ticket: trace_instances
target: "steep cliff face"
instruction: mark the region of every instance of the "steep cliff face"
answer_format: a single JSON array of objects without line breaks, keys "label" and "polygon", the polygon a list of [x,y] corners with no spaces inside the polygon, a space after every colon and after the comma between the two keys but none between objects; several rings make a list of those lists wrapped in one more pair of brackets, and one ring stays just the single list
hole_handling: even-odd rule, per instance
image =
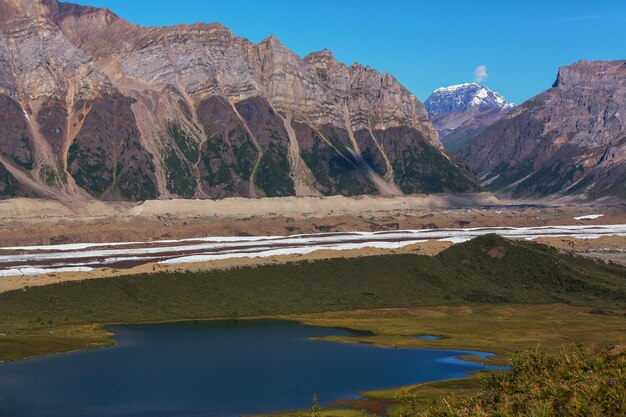
[{"label": "steep cliff face", "polygon": [[132,100],[119,92],[94,60],[70,42],[51,18],[55,4],[32,0],[14,1],[3,0],[1,5],[0,62],[0,116],[3,120],[0,136],[0,145],[6,170],[18,179],[21,188],[30,189],[48,196],[56,193],[67,194],[90,195],[101,198],[118,198],[131,199],[156,197],[156,186],[152,157],[142,146],[131,108]]},{"label": "steep cliff face", "polygon": [[301,59],[272,36],[257,44],[236,36],[221,24],[201,24],[166,27],[143,27],[126,22],[107,10],[48,0],[0,0],[0,156],[10,190],[29,190],[38,194],[133,200],[178,196],[187,198],[202,197],[358,194],[388,194],[441,191],[473,191],[479,188],[470,176],[442,152],[442,147],[421,103],[391,76],[357,64],[348,67],[336,61],[327,49]]},{"label": "steep cliff face", "polygon": [[560,68],[557,79],[552,88],[527,101],[510,112],[497,122],[479,134],[459,151],[460,158],[478,172],[484,185],[493,190],[518,196],[577,195],[590,197],[611,196],[626,197],[626,61],[603,61],[593,62],[581,61],[570,66]]},{"label": "steep cliff face", "polygon": [[485,128],[494,123],[515,106],[515,105],[506,101],[499,93],[495,92],[484,86],[480,86],[474,83],[463,84],[439,88],[430,95],[424,104],[430,119],[437,130],[441,140],[446,149],[455,153],[460,147]]}]

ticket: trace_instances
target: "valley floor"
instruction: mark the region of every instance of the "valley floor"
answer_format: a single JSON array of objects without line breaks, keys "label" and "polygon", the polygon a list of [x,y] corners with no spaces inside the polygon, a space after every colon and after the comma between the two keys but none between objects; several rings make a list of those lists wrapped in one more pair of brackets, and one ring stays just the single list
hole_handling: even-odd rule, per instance
[{"label": "valley floor", "polygon": [[[112,203],[76,201],[72,204],[43,200],[19,199],[0,201],[0,277],[0,292],[31,286],[67,281],[166,271],[179,272],[229,268],[248,265],[346,257],[356,257],[394,253],[436,254],[476,229],[485,228],[511,237],[532,238],[562,250],[626,265],[626,236],[620,228],[626,228],[626,204],[611,204],[591,206],[499,201],[488,193],[455,196],[447,195],[391,197],[327,197],[206,200],[168,200],[139,203]],[[44,269],[57,269],[44,274]],[[408,235],[402,230],[414,230]],[[90,243],[83,247],[77,243]]]},{"label": "valley floor", "polygon": [[[495,352],[498,356],[490,360],[500,365],[516,351],[533,348],[550,353],[578,342],[592,348],[603,348],[626,341],[626,268],[562,253],[550,247],[523,240],[509,240],[491,233],[447,248],[432,256],[405,254],[326,259],[181,273],[160,272],[32,287],[0,293],[0,361],[107,346],[115,343],[105,325],[112,323],[161,322],[225,318],[267,317],[282,318],[319,326],[344,327],[372,332],[351,338],[329,337],[336,342],[367,343],[390,347],[424,347]],[[383,410],[393,416],[399,389],[364,393],[362,400],[339,403],[327,415],[353,415],[363,409],[379,414]],[[468,395],[477,391],[477,379],[426,384],[407,388],[410,395],[425,404],[451,394]],[[420,339],[421,335],[435,335],[440,339]]]},{"label": "valley floor", "polygon": [[[201,263],[166,266],[150,263],[130,269],[99,269],[85,273],[67,273],[0,278],[0,361],[107,346],[114,343],[104,324],[239,317],[277,317],[320,326],[345,327],[373,332],[356,340],[332,339],[343,342],[371,343],[391,347],[422,347],[490,351],[499,354],[491,361],[501,365],[516,351],[535,347],[549,353],[579,342],[591,348],[602,348],[626,341],[626,309],[624,269],[614,264],[626,264],[626,237],[609,234],[593,236],[545,236],[534,239],[559,250],[487,236],[456,246],[453,241],[430,240],[396,248],[361,248],[341,251],[321,250],[306,254],[213,261]],[[626,225],[626,204],[592,206],[503,203],[484,196],[470,205],[467,200],[447,201],[421,197],[383,198],[299,198],[211,202],[175,201],[129,204],[79,203],[74,207],[38,200],[12,200],[0,202],[0,247],[82,243],[101,243],[201,238],[209,236],[286,236],[348,232],[387,232],[495,227],[504,228],[563,226]],[[363,393],[363,399],[344,401],[319,415],[353,416],[375,413],[397,414],[397,398],[403,391],[398,389]],[[467,396],[479,390],[478,378],[422,384],[405,389],[423,405],[450,395]],[[601,263],[563,254],[578,254],[606,261]],[[3,250],[3,255],[19,255],[24,249]],[[418,335],[437,335],[440,339],[418,339]]]},{"label": "valley floor", "polygon": [[53,200],[15,199],[0,201],[0,247],[11,246],[60,244],[84,242],[109,242],[196,238],[210,236],[255,236],[288,235],[325,232],[374,231],[466,227],[519,227],[569,225],[626,224],[626,204],[610,203],[592,205],[499,200],[489,193],[465,195],[443,195],[386,197],[363,196],[359,197],[296,197],[251,199],[235,198],[220,200],[162,200],[139,203],[106,203],[98,201],[67,201],[62,204]]},{"label": "valley floor", "polygon": [[341,258],[353,258],[391,254],[416,254],[433,256],[456,243],[492,233],[508,238],[540,242],[557,248],[561,251],[585,256],[619,264],[626,264],[626,224],[613,225],[583,225],[528,227],[494,227],[425,229],[371,232],[348,232],[318,233],[286,236],[212,237],[144,242],[118,242],[8,247],[0,247],[0,292],[70,281],[167,272],[174,273],[228,269],[246,266]]},{"label": "valley floor", "polygon": [[[595,351],[607,349],[626,340],[626,310],[605,310],[576,307],[559,304],[543,305],[479,305],[424,307],[401,309],[364,310],[284,317],[317,326],[343,327],[369,331],[374,335],[357,338],[333,337],[327,339],[344,342],[371,343],[382,346],[403,348],[412,347],[447,349],[461,349],[490,351],[499,355],[490,358],[489,364],[505,365],[517,353],[533,348],[545,354],[558,354],[579,344],[588,350]],[[418,409],[441,403],[442,399],[455,402],[474,395],[479,392],[489,372],[482,372],[466,379],[442,381],[361,393],[362,398],[342,401],[327,409],[323,416],[363,415],[362,410],[372,414],[400,415],[399,396],[409,396]],[[424,334],[442,336],[442,338],[425,340],[415,337]],[[479,358],[466,358],[479,361]]]}]

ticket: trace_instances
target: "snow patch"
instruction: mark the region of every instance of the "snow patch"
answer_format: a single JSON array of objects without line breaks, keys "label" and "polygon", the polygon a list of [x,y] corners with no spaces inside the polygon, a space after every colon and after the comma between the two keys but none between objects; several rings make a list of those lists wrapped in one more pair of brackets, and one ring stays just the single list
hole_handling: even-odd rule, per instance
[{"label": "snow patch", "polygon": [[440,87],[433,92],[424,103],[429,114],[438,113],[461,112],[474,107],[491,109],[491,108],[507,110],[515,106],[514,104],[508,102],[498,93],[491,90],[487,87],[479,85],[475,83],[465,83],[446,87]]},{"label": "snow patch", "polygon": [[599,218],[604,216],[604,214],[589,214],[591,215],[586,215],[575,217],[573,218],[576,220],[590,220]]},{"label": "snow patch", "polygon": [[94,270],[90,267],[72,267],[50,268],[22,267],[18,268],[13,268],[2,270],[0,270],[0,277],[19,276],[28,276],[46,274],[50,273],[65,272],[89,272]]},{"label": "snow patch", "polygon": [[373,248],[396,249],[413,244],[426,242],[424,240],[410,240],[412,241],[392,242],[374,242],[335,244],[302,247],[298,247],[274,249],[270,249],[250,253],[248,252],[237,252],[225,254],[217,254],[197,255],[187,256],[165,260],[157,263],[162,264],[179,264],[205,262],[209,261],[238,258],[264,258],[273,256],[296,255],[302,255],[321,250],[349,250],[367,248]]},{"label": "snow patch", "polygon": [[[100,267],[113,267],[122,262],[137,263],[157,262],[165,264],[190,263],[233,258],[247,258],[305,254],[320,250],[345,250],[371,247],[392,249],[426,241],[464,242],[479,236],[492,233],[505,237],[531,240],[541,237],[568,237],[593,239],[603,236],[626,236],[626,224],[610,225],[570,225],[562,226],[454,228],[402,230],[371,232],[343,232],[281,236],[231,237],[211,237],[138,243],[124,242],[22,247],[19,253],[0,255],[0,276],[29,275],[73,271],[88,271]],[[575,218],[581,220],[601,217],[601,215],[588,215]],[[104,246],[128,245],[124,248],[100,248]]]},{"label": "snow patch", "polygon": [[446,87],[440,87],[435,90],[435,92],[451,92],[467,87],[471,85],[478,87],[478,85],[474,83],[462,83],[464,84],[459,84]]}]

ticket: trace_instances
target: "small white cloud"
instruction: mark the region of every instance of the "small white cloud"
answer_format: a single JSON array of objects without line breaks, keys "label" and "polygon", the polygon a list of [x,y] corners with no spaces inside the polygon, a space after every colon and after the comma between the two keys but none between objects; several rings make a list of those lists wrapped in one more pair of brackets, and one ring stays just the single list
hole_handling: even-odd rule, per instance
[{"label": "small white cloud", "polygon": [[484,65],[480,65],[475,68],[474,73],[474,82],[478,84],[483,82],[487,80],[488,75],[487,71],[487,67]]}]

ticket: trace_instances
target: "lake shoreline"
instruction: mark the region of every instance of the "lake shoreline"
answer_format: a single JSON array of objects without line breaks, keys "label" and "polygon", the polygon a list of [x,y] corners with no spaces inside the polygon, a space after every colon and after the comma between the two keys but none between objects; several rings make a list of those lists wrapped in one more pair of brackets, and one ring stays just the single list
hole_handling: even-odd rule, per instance
[{"label": "lake shoreline", "polygon": [[[453,246],[434,256],[406,254],[308,261],[204,272],[164,273],[59,283],[0,294],[0,340],[0,359],[14,359],[102,346],[116,342],[106,327],[134,323],[168,323],[223,319],[277,318],[319,327],[349,329],[368,332],[347,337],[330,333],[323,340],[392,347],[494,352],[502,356],[488,358],[494,365],[509,358],[514,352],[539,346],[543,352],[554,352],[571,343],[581,342],[595,348],[626,339],[625,268],[566,254],[551,247],[521,240],[510,240],[491,233]],[[444,394],[443,386],[468,391],[474,382],[431,385],[418,389]],[[418,339],[418,335],[439,335],[441,339]]]},{"label": "lake shoreline", "polygon": [[[104,328],[111,334],[115,344],[106,349],[95,349],[91,352],[101,352],[97,354],[83,355],[76,351],[18,361],[11,364],[0,365],[0,377],[5,378],[9,375],[19,375],[20,369],[26,372],[22,377],[23,382],[7,391],[18,398],[22,395],[28,380],[41,373],[51,379],[55,373],[54,369],[60,368],[68,370],[63,378],[69,378],[73,381],[87,376],[81,373],[79,369],[92,368],[86,364],[94,361],[101,365],[95,365],[94,371],[98,378],[91,384],[87,381],[79,384],[81,390],[99,389],[101,385],[97,379],[109,378],[99,372],[97,366],[109,367],[105,358],[124,358],[119,366],[126,368],[123,363],[138,355],[148,355],[148,362],[140,360],[139,368],[131,367],[128,371],[132,382],[137,375],[133,374],[131,369],[139,370],[152,361],[163,356],[154,356],[148,352],[154,351],[171,354],[170,346],[180,346],[186,350],[190,343],[210,357],[216,356],[212,350],[223,351],[223,344],[239,346],[233,352],[243,351],[247,352],[261,350],[259,354],[263,358],[263,362],[257,365],[266,367],[270,366],[273,370],[272,359],[266,355],[268,349],[274,351],[274,345],[282,347],[275,354],[274,360],[278,359],[281,364],[284,358],[292,358],[284,360],[298,361],[300,367],[317,369],[318,366],[327,371],[319,374],[324,391],[320,392],[323,404],[330,405],[352,397],[363,397],[363,393],[370,390],[395,389],[400,386],[413,385],[420,383],[441,382],[449,379],[468,378],[472,377],[471,373],[482,369],[480,365],[461,358],[467,355],[484,357],[491,352],[482,352],[446,349],[416,348],[389,349],[355,344],[347,344],[336,341],[328,340],[318,337],[325,335],[343,335],[347,337],[367,337],[367,333],[362,330],[353,331],[349,329],[324,326],[315,326],[303,324],[296,320],[288,320],[284,318],[257,318],[214,320],[203,320],[181,321],[162,323],[149,323],[116,325],[109,325]],[[294,398],[292,390],[285,392],[287,403],[281,400],[276,403],[276,408],[268,408],[272,403],[273,397],[269,397],[259,404],[258,412],[274,414],[282,412],[284,405],[294,401],[299,401],[298,407],[305,405],[301,402],[309,393],[309,388],[305,388],[304,392]],[[189,356],[169,356],[168,366],[178,370],[177,362],[181,362],[181,371],[179,378],[186,380],[187,374],[184,370],[189,362]],[[204,343],[197,343],[196,339],[210,335],[230,334],[234,335],[232,340],[228,337],[213,347]],[[33,404],[39,407],[46,405],[45,399],[52,395],[55,401],[66,397],[59,397],[55,394],[43,392],[32,398]],[[368,365],[356,373],[344,372],[364,359],[369,355],[380,359],[365,361]],[[307,349],[311,352],[317,352],[319,348],[326,353],[320,356],[315,355],[310,358],[320,358],[322,364],[318,364],[314,361],[307,360],[301,361],[301,355],[308,359]],[[224,363],[237,364],[232,366],[249,366],[239,364],[238,354],[229,351]],[[226,398],[215,407],[224,406],[239,409],[239,404]],[[374,376],[381,372],[382,381],[375,378],[359,376],[363,369],[370,369],[363,375],[369,375],[371,370]],[[66,390],[62,385],[56,391],[69,395],[74,392],[70,385]],[[240,344],[241,335],[249,335],[254,338],[246,343]],[[136,404],[127,394],[123,394],[125,399],[120,399],[120,405],[130,400],[130,404]],[[51,411],[64,409],[66,402],[62,400]],[[239,380],[239,372],[232,372],[234,379],[229,377],[230,384]],[[300,347],[291,351],[283,351],[285,347],[295,344]],[[379,360],[384,358],[394,359],[384,367]],[[206,359],[199,362],[198,366],[205,366],[214,362]],[[212,384],[219,384],[223,382],[221,378],[215,379],[209,377]],[[136,401],[137,406],[142,407],[146,406],[145,399]],[[256,402],[246,404],[242,410],[252,407],[256,409]],[[261,344],[257,346],[255,334],[259,335],[266,340],[260,339]],[[350,396],[346,397],[341,393],[346,389],[353,392]],[[338,362],[342,364],[337,370],[329,364]],[[329,378],[334,381],[329,388],[324,385]],[[83,407],[91,407],[95,405],[90,402],[85,402]],[[163,342],[159,342],[152,335],[159,335]],[[236,398],[238,391],[227,391]],[[172,407],[182,406],[182,403],[173,402]],[[205,410],[214,410],[214,405],[209,401],[210,407]],[[342,378],[336,379],[332,376],[336,372]],[[290,378],[287,374],[277,378],[279,379]],[[352,350],[362,353],[355,355],[350,354]],[[75,367],[77,376],[73,376],[74,372],[69,370]],[[116,397],[109,396],[107,401],[113,401]],[[203,371],[199,375],[211,375]],[[40,381],[36,379],[40,383],[46,384],[45,379]],[[492,370],[500,369],[496,367],[488,367]],[[120,392],[131,392],[123,388]],[[302,387],[309,386],[307,381]],[[158,366],[150,371],[162,368]],[[350,384],[343,388],[338,388],[346,384]],[[203,405],[207,398],[199,403]],[[189,375],[190,379],[198,376]],[[250,372],[261,372],[255,369]],[[421,361],[425,361],[423,369]],[[169,371],[165,371],[163,375],[167,375]],[[272,341],[268,346],[267,341]],[[354,360],[354,365],[349,363]],[[295,374],[300,376],[300,371]],[[394,378],[399,378],[396,383]],[[297,333],[292,334],[295,329]],[[364,352],[368,354],[363,357]],[[180,411],[186,410],[182,407]],[[185,335],[190,336],[189,340]],[[159,363],[164,364],[160,359]],[[149,389],[148,393],[153,391]]]},{"label": "lake shoreline", "polygon": [[[51,357],[70,355],[87,351],[115,348],[119,345],[115,332],[110,328],[117,326],[150,325],[183,323],[226,321],[279,320],[309,326],[303,319],[291,318],[280,315],[264,315],[239,318],[182,319],[163,321],[128,323],[114,323],[91,325],[95,330],[107,332],[103,340],[111,342],[101,346],[82,348],[69,351],[45,354],[4,361],[0,361],[0,367],[5,364],[15,362],[40,359]],[[482,374],[492,372],[488,370],[471,371],[461,378],[449,378],[437,379],[410,385],[396,386],[388,388],[380,387],[354,393],[362,404],[368,404],[375,400],[367,396],[368,392],[379,391],[393,391],[411,388],[424,384],[441,383],[450,381],[476,379]],[[452,346],[444,348],[432,348],[416,347],[412,349],[430,349],[444,351],[452,350],[460,353],[453,358],[466,362],[473,362],[485,365],[485,361],[493,366],[499,366],[491,360],[499,355],[496,348],[491,352],[481,352],[485,357],[476,356],[462,357],[470,351]],[[375,335],[372,331],[356,329],[338,325],[323,326],[330,329],[345,330],[365,337]],[[383,344],[360,341],[350,341],[350,336],[344,340],[330,340],[311,338],[309,339],[337,343],[347,343],[368,344],[379,347],[388,348],[392,347]],[[344,407],[350,404],[355,399],[343,398],[324,405],[324,407]],[[299,411],[295,410],[284,410],[266,413],[266,415],[278,416]],[[386,402],[393,403],[393,398],[389,398]]]},{"label": "lake shoreline", "polygon": [[[373,332],[366,330],[357,329],[338,325],[312,325],[307,323],[305,319],[291,318],[280,314],[278,315],[267,315],[243,317],[239,318],[223,317],[200,319],[181,319],[150,321],[132,322],[123,322],[100,324],[92,324],[84,325],[96,330],[105,332],[108,334],[101,339],[112,342],[106,345],[82,348],[67,351],[28,356],[15,359],[5,360],[0,360],[0,365],[20,361],[70,354],[93,350],[116,347],[119,344],[115,338],[115,333],[109,328],[117,326],[152,325],[178,323],[211,322],[218,321],[242,321],[267,320],[284,321],[309,326],[315,326],[347,331],[364,336],[374,336]],[[349,343],[366,344],[379,347],[393,348],[395,347],[373,342],[362,341],[352,341],[348,338],[340,340],[331,340],[311,338],[311,340],[316,340],[343,343]],[[450,347],[445,349],[437,348],[431,349],[446,350],[453,350],[466,351],[469,349]],[[503,356],[495,350],[492,352],[482,352],[488,354],[489,357]]]},{"label": "lake shoreline", "polygon": [[[369,323],[367,317],[397,317],[402,320],[409,319],[421,310],[428,317],[438,310],[442,312],[456,310],[463,313],[467,308],[474,309],[476,315],[481,309],[486,311],[479,316],[485,318],[494,316],[490,309],[484,306],[465,307],[435,307],[427,308],[337,311],[304,315],[265,315],[236,318],[229,317],[202,319],[185,319],[132,323],[112,323],[90,326],[93,330],[106,331],[112,344],[104,347],[114,347],[117,343],[114,333],[107,328],[119,325],[123,326],[221,321],[280,320],[299,324],[325,327],[331,329],[345,329],[358,332],[358,336],[322,338],[321,340],[346,343],[364,343],[364,339],[368,339],[366,343],[384,347],[396,347],[463,351],[478,350],[485,352],[484,348],[478,349],[466,340],[450,335],[448,330],[436,327],[416,328],[413,335],[402,331],[401,341],[408,344],[398,344],[398,338],[381,335],[377,327]],[[382,403],[393,402],[395,397],[404,390],[409,390],[429,396],[437,396],[439,392],[463,393],[472,392],[480,386],[479,381],[484,372],[480,371],[461,378],[446,379],[392,388],[362,391],[357,393],[361,398],[357,400],[348,398],[335,401],[327,407],[362,407],[366,405],[373,407]],[[571,317],[589,310],[585,308],[553,305],[520,306],[496,307],[502,316],[509,316],[514,311],[538,311],[538,317]],[[489,351],[501,356],[487,358],[492,365],[503,365],[513,351],[497,341],[489,346]],[[415,339],[415,334],[424,334],[426,329],[430,333],[446,335],[446,339],[430,340]],[[557,350],[557,344],[543,346],[548,352]],[[87,349],[82,349],[54,354],[61,355],[76,353]],[[459,359],[485,363],[479,358],[460,358]],[[623,324],[626,320],[615,315],[613,319]],[[288,415],[289,412],[280,411],[270,415]],[[362,317],[367,320],[361,323],[360,319],[354,321],[353,317]],[[608,340],[611,331],[607,329],[604,338]],[[27,359],[45,358],[50,355],[31,357]],[[617,341],[619,334],[615,333],[611,339]],[[594,317],[585,313],[585,317]],[[507,334],[500,337],[505,340]],[[558,346],[564,346],[560,341]],[[502,314],[502,310],[509,313]],[[565,325],[564,330],[569,326]]]}]

